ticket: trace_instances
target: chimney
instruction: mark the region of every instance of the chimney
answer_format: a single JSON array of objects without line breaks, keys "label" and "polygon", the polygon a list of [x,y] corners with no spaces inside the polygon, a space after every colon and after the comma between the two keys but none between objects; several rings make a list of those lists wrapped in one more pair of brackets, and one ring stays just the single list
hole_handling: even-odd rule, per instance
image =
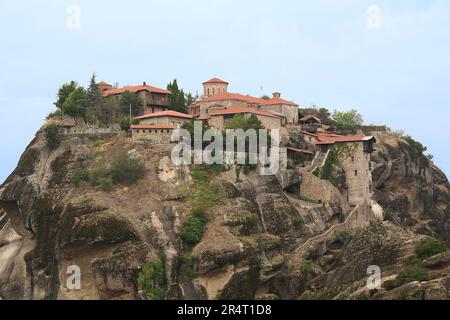
[{"label": "chimney", "polygon": [[146,82],[144,80],[143,85],[144,86],[146,86]]},{"label": "chimney", "polygon": [[277,92],[274,92],[273,95],[273,99],[279,99],[281,97],[281,93]]}]

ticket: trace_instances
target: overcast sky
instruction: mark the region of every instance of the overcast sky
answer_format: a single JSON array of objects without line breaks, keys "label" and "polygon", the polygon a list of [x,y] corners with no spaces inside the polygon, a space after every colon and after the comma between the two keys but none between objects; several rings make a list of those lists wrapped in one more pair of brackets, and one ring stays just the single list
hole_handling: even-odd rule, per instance
[{"label": "overcast sky", "polygon": [[[450,174],[450,155],[447,129],[450,125],[450,1],[414,0],[367,1],[363,0],[269,1],[198,0],[122,1],[107,0],[83,1],[46,0],[36,1],[17,0],[0,2],[0,137],[1,162],[0,183],[15,168],[17,160],[40,126],[46,114],[53,110],[53,103],[57,89],[63,83],[73,79],[84,85],[88,84],[91,73],[96,72],[98,79],[122,85],[146,83],[163,87],[175,77],[186,91],[201,92],[201,83],[215,75],[230,82],[229,90],[258,96],[280,90],[283,97],[305,106],[315,104],[333,109],[357,108],[363,115],[366,123],[385,124],[396,129],[403,129],[429,147],[437,165]],[[79,26],[76,18],[78,8],[81,18]]]}]

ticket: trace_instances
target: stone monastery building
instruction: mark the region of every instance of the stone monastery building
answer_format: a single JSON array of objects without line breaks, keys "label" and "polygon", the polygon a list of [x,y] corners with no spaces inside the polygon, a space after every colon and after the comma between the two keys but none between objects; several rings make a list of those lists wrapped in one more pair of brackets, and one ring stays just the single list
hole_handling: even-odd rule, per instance
[{"label": "stone monastery building", "polygon": [[282,99],[280,93],[276,92],[271,99],[265,99],[228,92],[228,87],[229,83],[217,78],[213,78],[203,83],[203,95],[199,100],[194,102],[189,108],[189,113],[196,118],[200,120],[209,120],[212,114],[217,111],[232,108],[247,108],[255,110],[268,112],[282,118],[282,124],[298,124],[298,105],[294,102]]}]

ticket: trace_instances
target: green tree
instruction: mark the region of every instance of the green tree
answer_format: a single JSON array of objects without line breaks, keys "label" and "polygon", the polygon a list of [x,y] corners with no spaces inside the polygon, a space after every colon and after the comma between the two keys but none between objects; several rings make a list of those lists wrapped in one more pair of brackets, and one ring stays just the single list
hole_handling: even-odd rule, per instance
[{"label": "green tree", "polygon": [[167,282],[164,263],[159,257],[156,261],[150,263],[146,263],[138,277],[138,283],[150,300],[163,300],[167,291]]},{"label": "green tree", "polygon": [[63,84],[59,89],[57,95],[57,100],[54,104],[58,109],[62,110],[63,106],[64,103],[70,94],[78,88],[78,85],[76,81],[70,81],[70,82]]},{"label": "green tree", "polygon": [[336,122],[336,128],[339,130],[345,131],[354,129],[355,126],[364,124],[363,123],[363,118],[361,114],[359,114],[357,110],[353,109],[352,110],[343,112],[344,111],[339,111],[335,110],[332,115],[332,119]]},{"label": "green tree", "polygon": [[46,127],[44,130],[47,142],[47,146],[50,150],[54,150],[58,148],[61,142],[61,127],[58,125],[54,125],[54,124]]},{"label": "green tree", "polygon": [[86,122],[86,112],[87,106],[86,93],[85,88],[79,87],[72,91],[69,95],[64,102],[62,106],[62,110],[65,115],[72,117],[75,121],[79,118],[83,118]]},{"label": "green tree", "polygon": [[106,125],[105,120],[102,113],[106,111],[103,105],[103,99],[100,88],[97,85],[95,72],[91,78],[90,84],[86,92],[86,102],[87,106],[86,117],[91,123],[99,121]]},{"label": "green tree", "polygon": [[225,128],[228,129],[241,129],[245,131],[249,129],[259,130],[260,129],[264,129],[264,127],[259,119],[253,114],[248,117],[244,116],[246,115],[236,114],[231,120],[226,123]]},{"label": "green tree", "polygon": [[185,93],[185,103],[186,107],[191,105],[195,99],[191,93],[187,93],[186,95]]},{"label": "green tree", "polygon": [[138,94],[131,92],[127,91],[123,93],[122,93],[119,101],[120,109],[123,115],[125,115],[129,116],[130,110],[130,104],[131,106],[131,112],[132,116],[137,116],[143,113],[143,102],[141,98],[140,98]]},{"label": "green tree", "polygon": [[[172,93],[169,97],[169,103],[170,109],[183,113],[187,113],[187,106],[186,97],[184,91],[178,87],[177,81],[175,78],[174,81],[169,83],[167,86],[167,90],[171,91]],[[192,96],[189,97],[192,99]]]}]

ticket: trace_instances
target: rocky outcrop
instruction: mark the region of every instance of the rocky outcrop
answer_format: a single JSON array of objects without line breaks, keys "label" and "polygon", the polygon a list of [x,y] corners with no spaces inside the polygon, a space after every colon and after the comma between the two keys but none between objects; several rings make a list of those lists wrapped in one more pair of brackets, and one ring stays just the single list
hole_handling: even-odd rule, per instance
[{"label": "rocky outcrop", "polygon": [[[0,188],[0,299],[145,299],[137,279],[145,264],[159,260],[164,266],[165,299],[356,299],[445,298],[448,293],[449,260],[446,252],[427,259],[422,263],[432,277],[429,281],[406,284],[390,291],[384,289],[374,292],[366,288],[367,266],[379,265],[384,280],[394,277],[413,254],[416,244],[431,236],[448,241],[450,190],[446,176],[426,158],[413,150],[407,141],[385,134],[379,135],[372,161],[374,190],[373,198],[356,207],[350,207],[339,189],[299,168],[284,168],[278,176],[260,176],[256,170],[243,171],[237,183],[234,168],[214,171],[206,177],[216,200],[205,212],[208,219],[201,241],[195,245],[184,243],[180,236],[180,230],[195,206],[191,198],[196,195],[193,167],[175,166],[170,161],[171,145],[153,145],[149,148],[122,135],[71,134],[63,137],[60,147],[52,151],[47,148],[44,135],[40,131],[25,151],[17,167]],[[116,185],[107,193],[87,183],[76,186],[70,182],[76,168],[92,169],[110,163],[119,152],[144,162],[147,173],[135,185]],[[72,290],[67,286],[68,268],[73,265],[80,266],[81,274],[81,290]],[[298,131],[289,129],[283,138],[285,143],[296,147],[310,148]],[[302,197],[302,187],[310,190],[309,197]],[[97,147],[99,138],[103,147]]]}]

